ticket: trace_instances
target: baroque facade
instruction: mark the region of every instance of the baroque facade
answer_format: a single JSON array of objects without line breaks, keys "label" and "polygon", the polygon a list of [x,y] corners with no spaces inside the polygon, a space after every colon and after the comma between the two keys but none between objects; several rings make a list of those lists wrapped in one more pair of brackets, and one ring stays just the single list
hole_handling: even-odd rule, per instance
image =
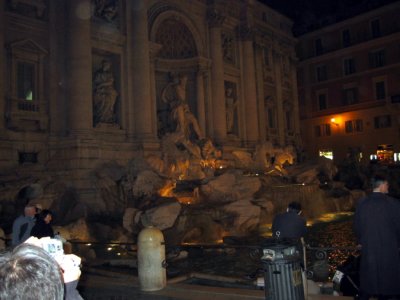
[{"label": "baroque facade", "polygon": [[[291,33],[292,21],[256,1],[200,0],[187,1],[179,0],[158,1],[154,0],[64,0],[60,1],[40,0],[0,0],[0,113],[4,118],[0,125],[0,164],[3,174],[9,174],[8,170],[18,170],[18,174],[31,174],[45,171],[70,181],[84,194],[86,190],[90,199],[90,185],[87,173],[102,163],[114,161],[123,165],[138,154],[159,153],[161,136],[188,125],[199,138],[207,136],[226,154],[238,148],[249,149],[268,140],[276,146],[299,145],[299,128],[296,71],[295,40]],[[182,94],[182,103],[172,96]]]},{"label": "baroque facade", "polygon": [[[399,158],[400,146],[399,142],[400,134],[400,84],[400,21],[398,17],[400,10],[400,3],[396,2],[309,33],[300,37],[297,52],[300,60],[298,74],[300,113],[303,140],[308,156],[328,155],[338,162],[352,155],[367,162],[381,152],[386,160],[392,161]],[[386,157],[385,152],[392,154]]]}]

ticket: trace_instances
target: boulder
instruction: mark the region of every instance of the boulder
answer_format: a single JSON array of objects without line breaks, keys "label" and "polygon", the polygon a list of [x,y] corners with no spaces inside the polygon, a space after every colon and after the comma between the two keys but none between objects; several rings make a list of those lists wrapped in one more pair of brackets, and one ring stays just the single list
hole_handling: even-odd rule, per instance
[{"label": "boulder", "polygon": [[143,226],[147,226],[151,225],[161,230],[167,229],[173,226],[175,222],[181,211],[181,205],[177,202],[172,203],[167,203],[150,209],[145,211],[145,212],[141,217],[141,221]]}]

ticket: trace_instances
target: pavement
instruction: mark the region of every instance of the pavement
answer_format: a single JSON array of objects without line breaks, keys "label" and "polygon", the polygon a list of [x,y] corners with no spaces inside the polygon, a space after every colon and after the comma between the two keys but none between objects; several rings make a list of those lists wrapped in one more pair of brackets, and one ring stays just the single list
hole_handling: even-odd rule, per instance
[{"label": "pavement", "polygon": [[[158,291],[150,292],[145,292],[140,290],[138,277],[134,275],[124,274],[118,272],[90,269],[82,274],[78,289],[85,300],[126,300],[130,299],[143,300],[240,300],[247,300],[266,299],[264,290],[258,289],[210,286],[188,283],[188,278],[183,277],[168,281],[166,287]],[[309,294],[306,299],[309,300],[349,300],[354,298],[338,296]],[[294,300],[292,299],[283,299],[286,300]]]}]

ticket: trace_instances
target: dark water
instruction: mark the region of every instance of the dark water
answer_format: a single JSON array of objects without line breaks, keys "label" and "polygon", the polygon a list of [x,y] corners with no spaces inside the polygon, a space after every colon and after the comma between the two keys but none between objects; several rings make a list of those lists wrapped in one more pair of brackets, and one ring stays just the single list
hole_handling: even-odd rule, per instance
[{"label": "dark water", "polygon": [[[248,243],[238,243],[219,245],[193,245],[181,246],[175,249],[176,256],[184,253],[188,256],[182,259],[174,259],[174,250],[167,247],[167,274],[168,278],[185,275],[194,272],[219,276],[232,277],[244,280],[253,281],[258,277],[263,276],[262,249],[259,243],[253,241]],[[338,265],[345,261],[349,254],[355,251],[356,244],[354,234],[352,230],[353,219],[351,215],[335,216],[330,221],[314,223],[309,229],[306,238],[307,250],[306,248],[307,265],[307,269],[312,271],[314,277],[309,278],[318,281],[329,281]],[[130,268],[119,267],[111,267],[114,271],[127,272],[133,275],[137,270]],[[129,255],[123,255],[119,258],[128,258],[135,259],[135,253]],[[111,259],[114,258],[110,256],[104,259]],[[105,250],[103,254],[108,254]]]}]

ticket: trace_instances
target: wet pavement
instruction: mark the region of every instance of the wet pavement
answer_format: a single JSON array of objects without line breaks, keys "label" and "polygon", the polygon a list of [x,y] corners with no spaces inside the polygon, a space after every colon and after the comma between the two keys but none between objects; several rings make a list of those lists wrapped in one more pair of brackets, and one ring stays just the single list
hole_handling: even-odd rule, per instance
[{"label": "wet pavement", "polygon": [[[88,269],[82,276],[79,286],[80,292],[84,299],[89,300],[109,300],[126,300],[130,299],[145,300],[240,300],[247,300],[266,299],[264,290],[260,289],[229,288],[214,286],[207,286],[187,283],[187,281],[180,281],[176,279],[174,281],[170,281],[164,289],[153,292],[145,292],[140,290],[138,276],[126,274],[116,272],[92,269]],[[306,299],[313,300],[335,300],[353,299],[348,297],[342,297],[327,295],[314,295],[310,294]]]}]

